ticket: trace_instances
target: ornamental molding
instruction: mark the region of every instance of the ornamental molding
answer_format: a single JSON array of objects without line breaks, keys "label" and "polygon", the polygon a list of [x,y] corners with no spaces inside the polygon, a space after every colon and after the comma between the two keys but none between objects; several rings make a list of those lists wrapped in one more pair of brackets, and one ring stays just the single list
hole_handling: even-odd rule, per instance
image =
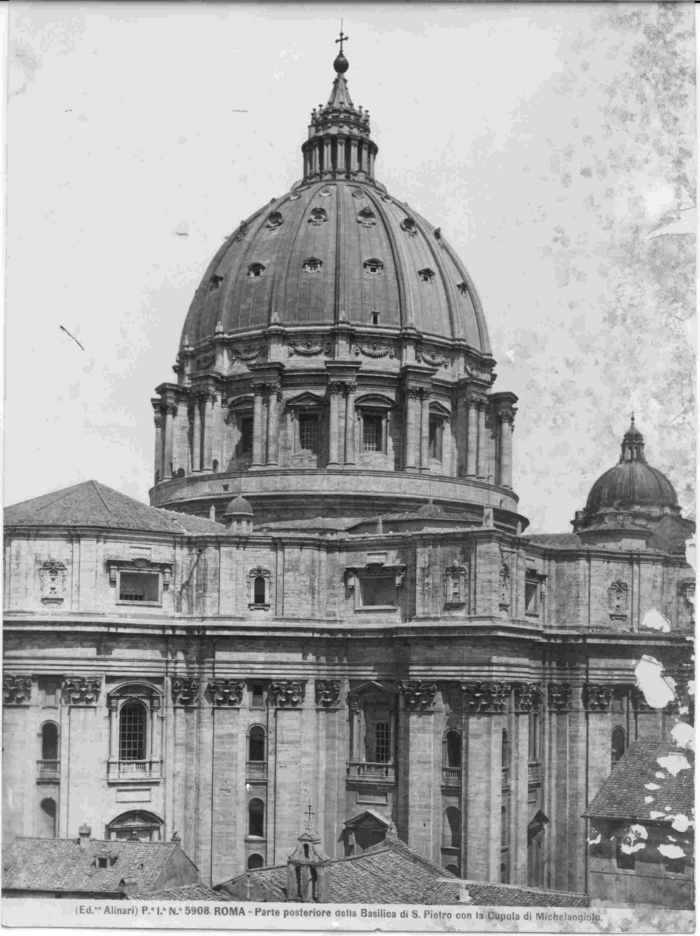
[{"label": "ornamental molding", "polygon": [[514,692],[515,710],[517,714],[524,714],[533,711],[540,711],[542,704],[543,693],[541,684],[519,684],[514,686]]},{"label": "ornamental molding", "polygon": [[244,345],[236,346],[230,348],[230,354],[234,361],[238,361],[247,362],[255,359],[259,357],[267,357],[267,348],[265,345],[245,344]]},{"label": "ornamental molding", "polygon": [[305,698],[306,684],[306,680],[285,680],[287,681],[274,682],[269,685],[269,696],[274,706],[284,708],[289,707],[293,708],[301,706]]},{"label": "ornamental molding", "polygon": [[102,687],[102,681],[101,677],[89,677],[81,676],[63,679],[63,697],[67,704],[72,705],[87,705],[85,706],[97,705]]},{"label": "ornamental molding", "polygon": [[218,706],[227,706],[231,707],[240,706],[245,688],[245,683],[226,679],[217,679],[209,682],[207,688],[213,705]]},{"label": "ornamental molding", "polygon": [[468,572],[465,566],[454,563],[445,569],[443,576],[443,589],[446,606],[451,607],[460,606],[466,604],[468,593]]},{"label": "ornamental molding", "polygon": [[608,589],[608,599],[610,615],[611,620],[626,620],[628,616],[629,602],[629,584],[617,578]]},{"label": "ornamental molding", "polygon": [[420,680],[399,681],[399,692],[404,698],[405,707],[411,711],[423,711],[432,706],[434,702],[434,698],[437,691],[437,683],[430,683]]},{"label": "ornamental molding", "polygon": [[197,706],[199,699],[199,680],[188,678],[173,678],[171,685],[171,693],[172,701],[174,706],[189,707]]},{"label": "ornamental molding", "polygon": [[316,706],[327,708],[334,707],[339,705],[340,688],[340,680],[317,680],[315,682],[315,696]]},{"label": "ornamental molding", "polygon": [[396,350],[394,344],[383,344],[376,342],[369,344],[362,344],[358,342],[352,345],[352,350],[355,356],[363,356],[375,359],[386,357],[393,359],[396,355]]},{"label": "ornamental molding", "polygon": [[330,354],[330,342],[320,342],[316,343],[311,339],[300,342],[288,342],[287,347],[287,352],[289,356],[298,356],[309,357]]},{"label": "ornamental molding", "polygon": [[47,560],[41,566],[39,570],[39,576],[41,592],[41,600],[43,604],[61,604],[64,600],[66,594],[67,572],[67,568],[62,562],[55,560]]},{"label": "ornamental molding", "polygon": [[547,688],[548,694],[548,705],[550,711],[565,713],[571,711],[572,703],[572,685],[564,683],[549,683]]},{"label": "ornamental molding", "polygon": [[7,674],[3,676],[3,701],[5,705],[26,705],[30,702],[32,686],[32,681],[30,677]]},{"label": "ornamental molding", "polygon": [[415,351],[416,360],[420,363],[424,363],[432,367],[448,367],[450,362],[449,355],[420,346]]},{"label": "ornamental molding", "polygon": [[592,713],[601,713],[609,711],[613,693],[613,687],[604,685],[592,683],[585,683],[582,689],[582,700],[585,710]]},{"label": "ornamental molding", "polygon": [[213,352],[195,358],[194,367],[195,370],[204,370],[214,366],[216,359],[216,354]]},{"label": "ornamental molding", "polygon": [[495,682],[475,682],[461,685],[463,696],[463,707],[466,714],[505,714],[512,684]]},{"label": "ornamental molding", "polygon": [[406,569],[406,564],[395,563],[389,564],[382,561],[369,561],[363,566],[357,566],[347,567],[345,571],[345,582],[348,589],[353,590],[356,586],[359,579],[393,575],[396,588],[403,586]]}]

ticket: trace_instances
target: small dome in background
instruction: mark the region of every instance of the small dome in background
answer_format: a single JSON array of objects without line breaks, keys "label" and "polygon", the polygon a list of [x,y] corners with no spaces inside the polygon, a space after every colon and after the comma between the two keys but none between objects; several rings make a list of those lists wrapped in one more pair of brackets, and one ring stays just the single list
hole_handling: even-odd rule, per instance
[{"label": "small dome in background", "polygon": [[250,504],[242,495],[238,495],[229,503],[224,514],[225,518],[234,518],[247,517],[254,518],[254,513]]}]

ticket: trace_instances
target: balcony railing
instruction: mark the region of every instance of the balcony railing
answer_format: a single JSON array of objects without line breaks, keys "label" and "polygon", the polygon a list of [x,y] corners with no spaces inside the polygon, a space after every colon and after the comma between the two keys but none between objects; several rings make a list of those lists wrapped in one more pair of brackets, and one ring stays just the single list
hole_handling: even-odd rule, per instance
[{"label": "balcony railing", "polygon": [[461,786],[462,782],[461,775],[461,768],[457,767],[442,767],[443,779],[443,784],[449,786]]},{"label": "balcony railing", "polygon": [[247,761],[247,777],[254,780],[267,780],[268,767],[267,762],[261,761]]},{"label": "balcony railing", "polygon": [[161,759],[145,759],[147,760],[111,761],[108,762],[108,779],[131,780],[158,780],[162,778],[162,763]]},{"label": "balcony railing", "polygon": [[380,763],[376,762],[349,761],[348,764],[348,775],[350,779],[361,780],[371,782],[378,782],[394,784],[396,782],[395,767],[393,762]]},{"label": "balcony railing", "polygon": [[541,762],[532,762],[528,764],[528,781],[534,782],[543,780],[544,770]]},{"label": "balcony railing", "polygon": [[60,776],[60,760],[37,760],[37,774],[39,780],[49,780],[58,779]]}]

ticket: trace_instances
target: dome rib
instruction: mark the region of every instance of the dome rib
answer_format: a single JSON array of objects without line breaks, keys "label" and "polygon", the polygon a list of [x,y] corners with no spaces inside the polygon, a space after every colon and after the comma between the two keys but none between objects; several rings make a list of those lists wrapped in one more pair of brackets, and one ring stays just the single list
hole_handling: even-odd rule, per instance
[{"label": "dome rib", "polygon": [[[444,243],[446,252],[463,278],[464,283],[466,284],[472,305],[474,310],[479,340],[480,349],[485,354],[491,355],[492,351],[488,331],[486,320],[482,304],[474,283],[471,277],[458,256],[449,243],[446,240]],[[466,334],[464,339],[467,340]]]},{"label": "dome rib", "polygon": [[378,216],[383,221],[392,252],[392,258],[397,278],[399,307],[398,312],[399,324],[401,328],[414,327],[415,318],[411,294],[406,282],[405,271],[409,264],[404,249],[397,231],[393,227],[391,216],[382,199],[376,196],[374,192],[366,190],[367,197],[377,210]]},{"label": "dome rib", "polygon": [[[453,338],[463,338],[461,323],[457,326],[456,317],[455,296],[443,258],[439,255],[441,248],[435,237],[434,230],[429,232],[427,222],[418,214],[414,219],[420,232],[426,240],[429,252],[433,258],[445,290],[447,305]],[[430,233],[433,235],[431,240]]]}]

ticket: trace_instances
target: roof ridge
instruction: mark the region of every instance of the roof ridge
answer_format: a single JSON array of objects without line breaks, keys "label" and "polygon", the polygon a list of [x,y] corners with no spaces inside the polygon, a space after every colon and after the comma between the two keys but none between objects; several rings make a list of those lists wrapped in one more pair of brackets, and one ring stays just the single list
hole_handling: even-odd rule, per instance
[{"label": "roof ridge", "polygon": [[105,508],[110,515],[113,515],[113,512],[105,500],[100,489],[101,486],[96,480],[92,479],[89,483],[92,485],[98,496],[102,502]]}]

